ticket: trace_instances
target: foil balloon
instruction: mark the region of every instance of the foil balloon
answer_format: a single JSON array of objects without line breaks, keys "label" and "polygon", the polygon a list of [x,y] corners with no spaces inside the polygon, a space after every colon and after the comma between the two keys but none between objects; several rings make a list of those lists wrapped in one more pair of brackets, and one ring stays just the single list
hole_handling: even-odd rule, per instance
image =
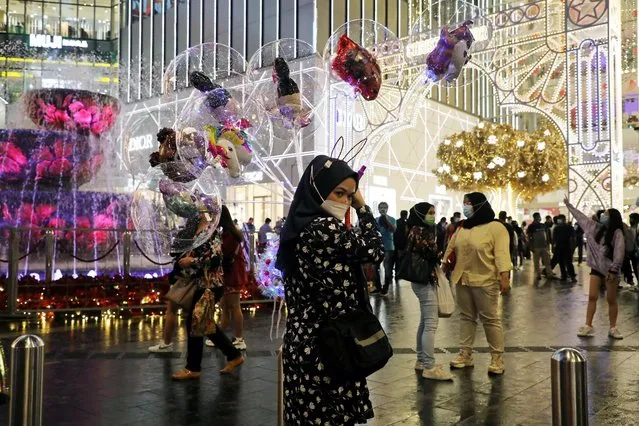
[{"label": "foil balloon", "polygon": [[282,116],[284,127],[288,129],[294,128],[296,124],[301,128],[308,126],[311,121],[309,117],[309,113],[303,111],[299,88],[297,84],[290,76],[290,70],[285,58],[278,57],[274,59],[272,77],[273,81],[277,88],[277,105]]},{"label": "foil balloon", "polygon": [[208,136],[208,152],[213,162],[228,170],[229,175],[233,178],[238,178],[241,174],[242,168],[251,162],[253,154],[249,141],[249,137],[242,128],[236,127],[228,124],[224,126],[205,126]]},{"label": "foil balloon", "polygon": [[356,93],[360,93],[364,99],[371,101],[377,99],[382,82],[381,70],[375,58],[370,52],[353,41],[344,33],[339,39],[337,46],[336,55],[331,65],[332,70],[337,74],[337,76],[354,88]]},{"label": "foil balloon", "polygon": [[454,81],[459,76],[464,65],[466,65],[470,59],[469,51],[474,39],[469,27],[474,23],[470,20],[466,20],[457,28],[451,31],[446,26],[441,29],[439,40],[435,48],[427,57],[427,80],[433,82],[444,80],[448,82]]},{"label": "foil balloon", "polygon": [[223,123],[230,122],[234,123],[240,120],[240,110],[239,106],[232,96],[229,91],[223,88],[214,82],[205,74],[199,71],[193,71],[189,74],[192,85],[206,96],[205,103],[213,116],[218,122]]},{"label": "foil balloon", "polygon": [[176,215],[186,218],[192,218],[198,216],[199,209],[196,200],[188,189],[181,184],[173,182],[168,179],[161,179],[159,183],[159,189],[162,195],[167,208]]}]

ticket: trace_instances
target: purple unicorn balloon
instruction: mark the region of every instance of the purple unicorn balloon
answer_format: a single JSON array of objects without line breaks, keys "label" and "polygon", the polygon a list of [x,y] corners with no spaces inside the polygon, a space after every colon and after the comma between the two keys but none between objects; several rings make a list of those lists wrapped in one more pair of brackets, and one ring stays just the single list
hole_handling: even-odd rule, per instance
[{"label": "purple unicorn balloon", "polygon": [[474,40],[474,38],[469,28],[473,21],[467,20],[454,30],[450,32],[447,26],[442,28],[440,34],[440,38],[434,50],[428,56],[426,61],[427,65],[427,81],[436,82],[443,79],[449,82],[454,81],[459,75],[463,67],[471,58],[468,52]]}]

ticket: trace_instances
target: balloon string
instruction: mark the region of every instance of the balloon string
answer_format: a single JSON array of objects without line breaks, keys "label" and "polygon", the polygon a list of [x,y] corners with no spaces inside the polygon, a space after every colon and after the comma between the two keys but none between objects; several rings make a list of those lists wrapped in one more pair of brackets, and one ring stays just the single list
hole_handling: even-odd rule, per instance
[{"label": "balloon string", "polygon": [[280,325],[282,308],[283,308],[284,304],[284,300],[281,300],[280,302],[280,306],[278,312],[278,316],[276,330],[276,338],[279,338],[279,329]]},{"label": "balloon string", "polygon": [[277,298],[274,298],[274,306],[272,314],[271,324],[270,333],[270,339],[272,342],[273,338],[273,331],[275,319],[275,313],[277,309]]}]

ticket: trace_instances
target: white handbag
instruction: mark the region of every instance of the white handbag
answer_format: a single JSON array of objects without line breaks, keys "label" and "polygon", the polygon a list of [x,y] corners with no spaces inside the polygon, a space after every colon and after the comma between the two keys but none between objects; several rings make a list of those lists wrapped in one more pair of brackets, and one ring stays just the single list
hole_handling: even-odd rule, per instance
[{"label": "white handbag", "polygon": [[455,302],[449,281],[439,266],[436,270],[438,281],[437,289],[438,309],[438,316],[441,318],[446,318],[451,317],[455,310]]}]

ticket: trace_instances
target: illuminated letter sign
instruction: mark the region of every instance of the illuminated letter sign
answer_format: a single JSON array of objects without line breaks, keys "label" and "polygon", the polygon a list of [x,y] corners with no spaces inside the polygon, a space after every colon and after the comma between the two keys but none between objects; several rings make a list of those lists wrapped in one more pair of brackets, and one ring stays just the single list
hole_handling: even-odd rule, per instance
[{"label": "illuminated letter sign", "polygon": [[85,40],[69,39],[65,39],[60,36],[53,36],[41,34],[30,34],[29,39],[29,46],[32,47],[54,49],[60,49],[63,47],[69,47],[88,48],[88,42]]}]

